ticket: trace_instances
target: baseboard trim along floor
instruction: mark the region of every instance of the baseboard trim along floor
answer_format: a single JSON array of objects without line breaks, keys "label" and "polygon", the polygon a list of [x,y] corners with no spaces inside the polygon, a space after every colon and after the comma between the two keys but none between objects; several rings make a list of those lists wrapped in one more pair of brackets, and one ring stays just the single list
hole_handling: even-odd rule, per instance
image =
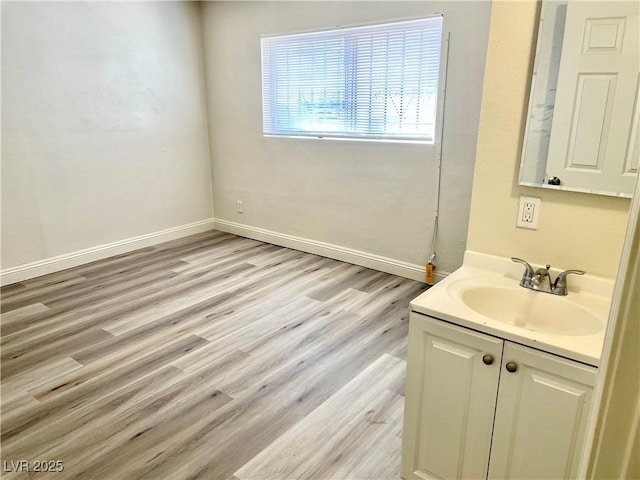
[{"label": "baseboard trim along floor", "polygon": [[[309,253],[315,254],[365,267],[419,281],[424,281],[426,268],[422,265],[414,264],[342,246],[291,235],[230,221],[216,218],[214,224],[216,229],[225,232]],[[450,272],[435,271],[434,276],[437,282],[446,277]]]},{"label": "baseboard trim along floor", "polygon": [[7,268],[0,271],[0,283],[2,286],[75,267],[95,261],[122,254],[168,241],[208,231],[214,229],[214,219],[207,219],[199,221],[109,243],[29,263]]},{"label": "baseboard trim along floor", "polygon": [[[0,270],[0,285],[6,285],[57,272],[164,242],[215,229],[225,232],[309,253],[315,254],[419,281],[424,281],[425,271],[423,265],[414,264],[342,246],[282,233],[216,218],[199,221],[94,247]],[[446,277],[450,272],[436,271],[434,275],[436,282]]]}]

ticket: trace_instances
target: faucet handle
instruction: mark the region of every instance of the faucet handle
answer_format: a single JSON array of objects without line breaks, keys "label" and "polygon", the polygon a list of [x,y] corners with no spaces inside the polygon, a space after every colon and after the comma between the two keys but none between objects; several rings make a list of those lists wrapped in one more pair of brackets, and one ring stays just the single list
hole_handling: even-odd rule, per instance
[{"label": "faucet handle", "polygon": [[553,289],[552,293],[559,295],[567,295],[567,284],[566,277],[571,274],[580,275],[584,275],[586,272],[582,270],[577,270],[573,269],[571,270],[567,270],[560,273],[553,284]]},{"label": "faucet handle", "polygon": [[511,257],[511,260],[514,262],[523,264],[525,267],[525,275],[532,276],[534,272],[534,271],[530,264],[524,260],[516,257]]},{"label": "faucet handle", "polygon": [[511,257],[511,260],[514,262],[523,264],[525,267],[525,271],[522,278],[519,285],[528,288],[531,284],[532,278],[534,274],[534,271],[530,264],[524,260],[516,257]]}]

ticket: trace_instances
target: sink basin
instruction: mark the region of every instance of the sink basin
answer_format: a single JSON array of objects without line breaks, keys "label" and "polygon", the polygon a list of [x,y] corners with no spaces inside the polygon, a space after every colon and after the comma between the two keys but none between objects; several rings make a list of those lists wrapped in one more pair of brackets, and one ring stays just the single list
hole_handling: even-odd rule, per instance
[{"label": "sink basin", "polygon": [[[440,319],[455,325],[553,354],[594,366],[599,365],[610,310],[614,281],[589,275],[569,279],[569,295],[559,296],[530,290],[518,286],[523,274],[522,266],[513,262],[507,257],[500,257],[466,250],[463,265],[412,301],[410,305],[412,312]],[[551,272],[556,277],[559,269]]]},{"label": "sink basin", "polygon": [[600,319],[584,307],[573,302],[566,296],[558,296],[526,289],[519,287],[513,288],[482,286],[468,287],[460,292],[460,301],[476,312],[493,320],[533,331],[561,335],[569,335],[578,336],[594,334],[602,330],[604,326]]}]

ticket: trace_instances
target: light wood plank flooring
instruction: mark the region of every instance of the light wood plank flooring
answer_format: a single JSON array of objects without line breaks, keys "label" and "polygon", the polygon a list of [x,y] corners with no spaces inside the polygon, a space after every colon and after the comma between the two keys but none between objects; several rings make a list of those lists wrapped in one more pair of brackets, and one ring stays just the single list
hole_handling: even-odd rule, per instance
[{"label": "light wood plank flooring", "polygon": [[[2,478],[109,479],[399,479],[408,302],[424,290],[424,284],[368,269],[219,232],[207,232],[2,288],[1,351],[1,406]],[[36,461],[62,461],[63,472],[35,473]]]}]

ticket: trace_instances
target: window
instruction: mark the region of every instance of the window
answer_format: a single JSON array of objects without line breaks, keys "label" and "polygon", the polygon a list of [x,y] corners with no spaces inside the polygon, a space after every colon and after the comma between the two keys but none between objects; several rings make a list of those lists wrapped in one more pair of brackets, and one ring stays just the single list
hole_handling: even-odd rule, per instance
[{"label": "window", "polygon": [[434,141],[441,45],[442,15],[430,18],[317,32],[267,37],[262,39],[263,129],[264,135],[308,136],[323,137]]}]

